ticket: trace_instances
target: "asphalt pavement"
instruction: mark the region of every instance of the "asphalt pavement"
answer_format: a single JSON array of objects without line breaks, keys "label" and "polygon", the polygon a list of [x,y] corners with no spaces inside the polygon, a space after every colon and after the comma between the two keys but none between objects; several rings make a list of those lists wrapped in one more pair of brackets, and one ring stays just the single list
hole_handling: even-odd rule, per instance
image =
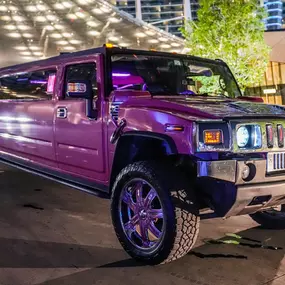
[{"label": "asphalt pavement", "polygon": [[[132,260],[122,249],[115,236],[111,223],[109,211],[109,200],[96,197],[0,164],[0,285],[24,285],[28,284],[55,285],[91,285],[95,284],[108,285],[174,284],[207,285],[285,285],[285,231],[260,229],[249,217],[236,217],[226,220],[219,219],[203,221],[201,225],[199,238],[195,247],[187,256],[175,262],[166,265],[153,267],[139,264]],[[244,238],[240,240],[226,235],[235,233]],[[216,240],[230,240],[229,244],[218,242]]]}]

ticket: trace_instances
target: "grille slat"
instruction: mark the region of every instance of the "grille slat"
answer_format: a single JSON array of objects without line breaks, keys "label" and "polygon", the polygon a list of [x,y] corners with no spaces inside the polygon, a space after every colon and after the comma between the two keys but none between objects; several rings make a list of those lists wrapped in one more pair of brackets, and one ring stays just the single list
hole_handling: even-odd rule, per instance
[{"label": "grille slat", "polygon": [[120,105],[123,103],[121,102],[114,102],[111,104],[110,111],[111,115],[114,121],[117,122],[118,120]]},{"label": "grille slat", "polygon": [[285,153],[274,153],[273,156],[273,170],[285,170]]}]

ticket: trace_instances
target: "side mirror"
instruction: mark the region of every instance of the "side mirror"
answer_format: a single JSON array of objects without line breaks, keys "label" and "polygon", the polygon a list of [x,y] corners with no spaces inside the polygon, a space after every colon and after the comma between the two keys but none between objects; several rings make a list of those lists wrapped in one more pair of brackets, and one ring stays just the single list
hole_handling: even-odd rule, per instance
[{"label": "side mirror", "polygon": [[94,106],[93,98],[94,98],[93,90],[91,82],[88,80],[71,80],[67,82],[66,95],[72,98],[81,98],[86,99],[86,116],[90,119],[97,119],[98,115],[98,111]]},{"label": "side mirror", "polygon": [[67,96],[73,98],[77,98],[92,99],[93,97],[93,91],[91,82],[88,80],[71,80],[67,82],[66,92]]}]

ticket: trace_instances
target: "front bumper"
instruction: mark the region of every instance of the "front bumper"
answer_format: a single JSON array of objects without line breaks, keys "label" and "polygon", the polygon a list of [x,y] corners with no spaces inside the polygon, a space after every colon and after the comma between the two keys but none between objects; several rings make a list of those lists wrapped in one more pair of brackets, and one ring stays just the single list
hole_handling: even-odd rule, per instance
[{"label": "front bumper", "polygon": [[[231,207],[224,216],[227,217],[252,213],[280,205],[285,203],[285,173],[272,175],[267,175],[266,166],[266,160],[262,159],[256,159],[254,160],[242,161],[236,160],[214,161],[198,161],[197,166],[197,174],[198,178],[206,177],[220,181],[224,181],[233,185],[236,192],[236,196],[235,201]],[[244,181],[242,177],[242,172],[245,163],[254,165],[255,173],[254,177],[249,181]],[[257,199],[261,197],[265,197],[265,199]]]}]

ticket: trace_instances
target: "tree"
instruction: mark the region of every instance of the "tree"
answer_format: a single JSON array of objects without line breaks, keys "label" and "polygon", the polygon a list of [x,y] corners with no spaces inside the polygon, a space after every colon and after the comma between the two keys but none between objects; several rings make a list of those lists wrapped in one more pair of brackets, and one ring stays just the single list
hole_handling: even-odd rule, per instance
[{"label": "tree", "polygon": [[259,84],[262,80],[269,61],[270,48],[266,44],[264,38],[264,19],[266,15],[265,9],[260,6],[257,0],[199,0],[200,8],[197,15],[198,21],[187,21],[182,32],[186,39],[186,47],[188,47],[192,55],[215,59],[222,59],[229,65],[237,80],[242,91],[247,87]]}]

